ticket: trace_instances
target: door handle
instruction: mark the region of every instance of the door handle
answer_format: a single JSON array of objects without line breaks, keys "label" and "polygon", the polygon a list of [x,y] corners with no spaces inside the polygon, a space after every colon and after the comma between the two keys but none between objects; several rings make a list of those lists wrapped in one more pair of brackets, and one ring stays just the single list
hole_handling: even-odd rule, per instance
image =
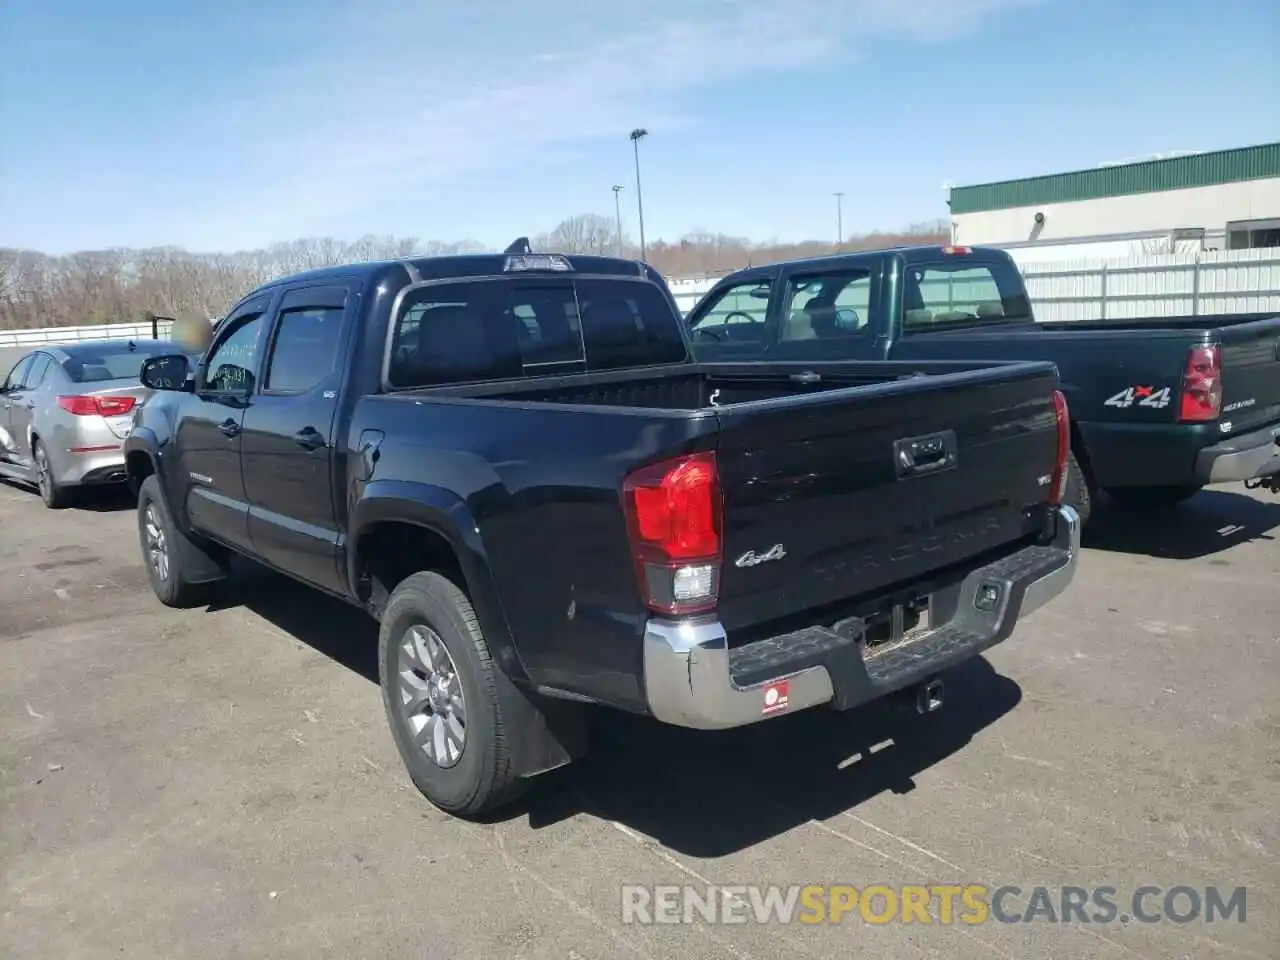
[{"label": "door handle", "polygon": [[241,433],[241,426],[236,420],[228,418],[220,423],[218,426],[219,431],[225,436],[229,438],[235,438]]},{"label": "door handle", "polygon": [[310,452],[326,446],[326,439],[314,427],[307,427],[297,432],[294,436],[295,441],[302,447]]}]

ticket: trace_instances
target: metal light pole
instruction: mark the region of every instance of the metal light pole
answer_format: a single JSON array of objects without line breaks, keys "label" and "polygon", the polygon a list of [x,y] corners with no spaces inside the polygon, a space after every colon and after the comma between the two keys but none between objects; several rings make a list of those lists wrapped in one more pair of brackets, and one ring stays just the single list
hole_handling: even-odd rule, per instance
[{"label": "metal light pole", "polygon": [[836,199],[837,229],[837,252],[842,247],[843,241],[842,204],[843,192],[835,192],[834,195]]},{"label": "metal light pole", "polygon": [[623,257],[624,253],[623,246],[623,238],[622,223],[620,201],[620,192],[625,188],[620,185],[614,185],[612,189],[615,195],[616,228],[617,232],[617,252],[619,257]]},{"label": "metal light pole", "polygon": [[643,128],[637,128],[632,130],[629,136],[633,144],[635,160],[635,168],[641,255],[641,262],[646,260],[646,247],[642,196],[638,145],[640,140],[648,135],[648,131]]}]

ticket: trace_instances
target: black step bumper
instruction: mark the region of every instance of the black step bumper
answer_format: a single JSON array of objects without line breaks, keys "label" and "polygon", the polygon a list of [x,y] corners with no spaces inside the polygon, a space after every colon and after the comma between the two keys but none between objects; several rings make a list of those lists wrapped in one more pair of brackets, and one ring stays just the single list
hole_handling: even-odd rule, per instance
[{"label": "black step bumper", "polygon": [[917,683],[1003,641],[1012,633],[1017,620],[1058,596],[1074,578],[1080,552],[1080,521],[1071,506],[1058,508],[1057,532],[1052,544],[1029,546],[969,573],[940,600],[948,616],[930,630],[872,653],[865,653],[861,635],[814,626],[731,649],[724,629],[716,620],[650,621],[645,632],[644,667],[648,707],[654,717],[666,723],[698,729],[732,728],[823,704],[846,710]]}]

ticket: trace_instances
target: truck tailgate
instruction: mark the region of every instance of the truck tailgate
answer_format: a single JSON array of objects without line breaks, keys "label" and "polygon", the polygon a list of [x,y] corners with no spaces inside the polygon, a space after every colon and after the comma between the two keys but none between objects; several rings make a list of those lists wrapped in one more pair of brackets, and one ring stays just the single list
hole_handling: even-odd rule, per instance
[{"label": "truck tailgate", "polygon": [[1029,363],[730,406],[718,411],[721,429],[716,452],[722,488],[724,556],[718,612],[726,630],[750,627],[860,596],[873,598],[1040,531],[1057,459],[1057,431],[1053,395],[1057,373],[1050,363]]},{"label": "truck tailgate", "polygon": [[1280,317],[1215,329],[1209,336],[1221,343],[1222,381],[1222,420],[1231,424],[1230,433],[1239,433],[1280,419]]}]

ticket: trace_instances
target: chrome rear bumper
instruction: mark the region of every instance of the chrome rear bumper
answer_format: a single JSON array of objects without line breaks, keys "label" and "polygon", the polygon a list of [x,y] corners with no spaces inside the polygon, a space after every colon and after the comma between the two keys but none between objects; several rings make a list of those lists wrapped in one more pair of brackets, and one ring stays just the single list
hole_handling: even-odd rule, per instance
[{"label": "chrome rear bumper", "polygon": [[[1006,639],[1019,619],[1063,593],[1074,577],[1080,553],[1080,520],[1074,508],[1059,506],[1055,538],[1051,545],[1028,547],[969,573],[956,587],[954,612],[946,623],[875,656],[864,657],[860,641],[817,626],[730,650],[725,629],[716,620],[649,621],[644,635],[644,669],[648,707],[654,717],[669,724],[699,729],[730,729],[828,702],[843,710],[879,698],[960,662]],[[989,610],[978,606],[979,593],[989,597],[994,586],[998,598]],[[761,680],[761,668],[777,670]]]}]

